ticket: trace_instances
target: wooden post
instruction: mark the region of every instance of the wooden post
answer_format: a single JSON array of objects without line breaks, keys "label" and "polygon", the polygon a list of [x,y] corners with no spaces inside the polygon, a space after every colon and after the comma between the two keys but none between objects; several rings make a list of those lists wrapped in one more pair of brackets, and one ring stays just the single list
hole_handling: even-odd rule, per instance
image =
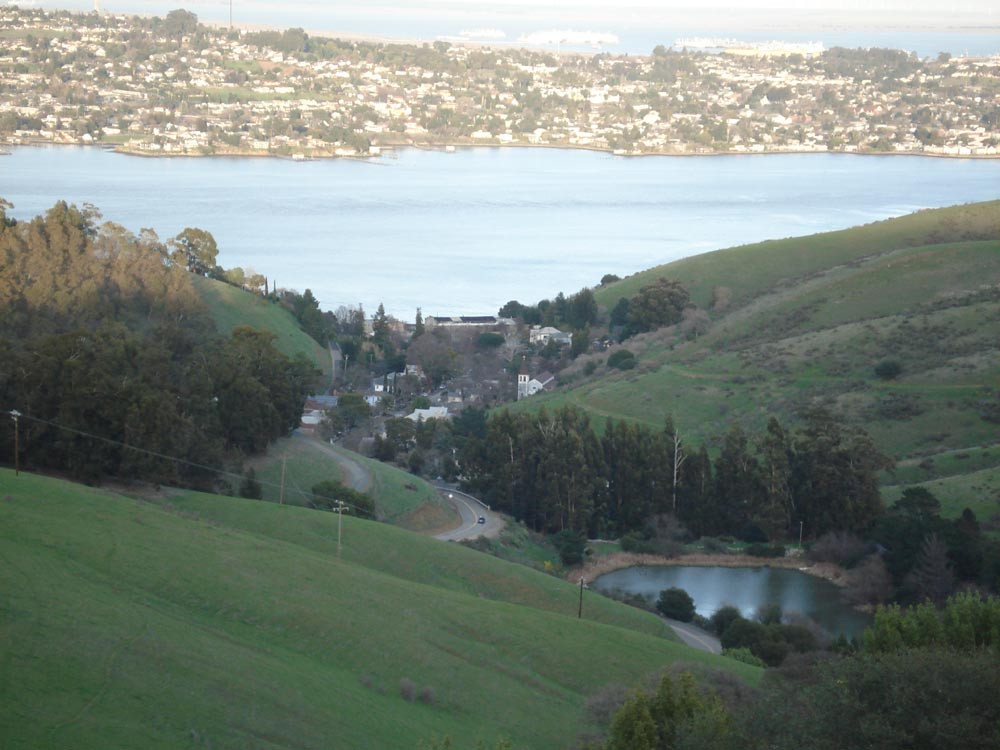
[{"label": "wooden post", "polygon": [[19,418],[22,414],[16,410],[11,410],[9,413],[14,422],[15,428],[14,451],[15,477],[19,476]]},{"label": "wooden post", "polygon": [[580,588],[579,600],[578,615],[578,619],[582,619],[582,607],[583,599],[584,583],[584,579],[585,578],[581,577],[579,582]]},{"label": "wooden post", "polygon": [[279,500],[279,504],[283,504],[283,500],[285,483],[286,457],[284,455],[282,458],[282,470],[281,479]]},{"label": "wooden post", "polygon": [[338,558],[341,558],[342,546],[341,542],[342,536],[342,518],[344,506],[342,502],[338,501],[338,506],[337,510],[338,514],[338,531],[337,550]]}]

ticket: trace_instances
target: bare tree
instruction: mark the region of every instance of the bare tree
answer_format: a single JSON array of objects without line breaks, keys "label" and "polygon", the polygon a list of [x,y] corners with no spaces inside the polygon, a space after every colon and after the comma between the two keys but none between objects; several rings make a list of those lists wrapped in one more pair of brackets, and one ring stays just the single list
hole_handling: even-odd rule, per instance
[{"label": "bare tree", "polygon": [[675,514],[677,510],[677,487],[679,479],[680,470],[687,457],[683,450],[682,440],[678,430],[675,428],[673,434],[673,456],[672,479],[672,509]]}]

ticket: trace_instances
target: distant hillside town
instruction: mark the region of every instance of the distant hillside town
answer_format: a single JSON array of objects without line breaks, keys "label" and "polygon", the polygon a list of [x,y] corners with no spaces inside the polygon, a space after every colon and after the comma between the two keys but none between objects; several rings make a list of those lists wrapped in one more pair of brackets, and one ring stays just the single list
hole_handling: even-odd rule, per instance
[{"label": "distant hillside town", "polygon": [[1000,58],[953,58],[945,53],[927,61],[899,50],[824,48],[820,45],[748,44],[730,40],[679,40],[673,47],[657,46],[650,55],[558,54],[482,44],[395,44],[316,38],[299,29],[255,31],[206,27],[189,11],[177,10],[159,18],[3,7],[0,19],[0,144],[103,144],[127,152],[151,155],[271,155],[294,159],[373,156],[395,147],[529,146],[598,149],[621,155],[804,152],[892,153],[991,157],[1000,146]]}]

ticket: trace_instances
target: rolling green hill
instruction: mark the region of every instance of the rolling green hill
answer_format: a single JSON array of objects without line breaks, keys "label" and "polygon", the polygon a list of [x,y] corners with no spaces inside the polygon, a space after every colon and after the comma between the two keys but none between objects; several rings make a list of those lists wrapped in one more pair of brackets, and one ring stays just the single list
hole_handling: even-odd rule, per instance
[{"label": "rolling green hill", "polygon": [[432,486],[423,479],[388,464],[365,457],[337,446],[329,446],[309,437],[280,438],[269,450],[268,454],[253,461],[257,478],[262,483],[263,499],[279,503],[283,460],[285,477],[284,503],[303,506],[308,504],[307,494],[315,484],[327,480],[339,481],[350,486],[351,482],[330,453],[338,453],[360,466],[364,473],[364,485],[354,488],[368,493],[374,498],[379,519],[410,530],[423,532],[456,526],[461,521],[455,510],[444,503]]},{"label": "rolling green hill", "polygon": [[439,542],[384,525],[344,517],[343,556],[336,555],[336,516],[300,508],[190,493],[145,501],[32,475],[0,471],[0,732],[4,747],[147,748],[205,747],[220,748],[414,748],[432,737],[450,735],[464,746],[505,736],[520,748],[563,748],[587,725],[581,714],[585,697],[609,682],[630,684],[657,667],[681,659],[725,669],[752,682],[760,678],[758,669],[693,651],[665,637],[665,626],[653,616],[586,593],[583,620],[576,619],[577,589],[563,581],[451,544]]},{"label": "rolling green hill", "polygon": [[191,275],[197,290],[206,304],[218,330],[227,335],[234,327],[244,325],[272,332],[276,335],[275,346],[289,358],[300,352],[322,372],[322,385],[332,381],[332,364],[329,352],[321,346],[301,329],[293,316],[279,305],[260,297],[227,284],[195,275]]},{"label": "rolling green hill", "polygon": [[[899,478],[887,473],[885,483],[949,480],[940,487],[959,486],[957,477],[967,472],[953,460],[956,453],[974,453],[981,512],[991,515],[999,511],[1000,425],[983,417],[989,405],[1000,399],[1000,201],[923,212],[848,230],[716,251],[652,269],[596,291],[599,302],[607,308],[661,275],[682,281],[707,317],[700,329],[671,328],[641,335],[624,344],[638,356],[638,367],[625,373],[606,368],[607,354],[583,356],[562,378],[565,385],[552,394],[522,402],[515,408],[530,409],[572,402],[597,417],[633,420],[657,426],[671,414],[690,444],[719,435],[734,421],[753,431],[761,428],[772,414],[791,423],[802,406],[821,404],[871,432],[880,448],[901,462]],[[897,378],[883,381],[874,374],[875,365],[890,359],[903,368]],[[588,361],[594,363],[591,376],[584,373]],[[957,505],[941,497],[949,511]]]}]

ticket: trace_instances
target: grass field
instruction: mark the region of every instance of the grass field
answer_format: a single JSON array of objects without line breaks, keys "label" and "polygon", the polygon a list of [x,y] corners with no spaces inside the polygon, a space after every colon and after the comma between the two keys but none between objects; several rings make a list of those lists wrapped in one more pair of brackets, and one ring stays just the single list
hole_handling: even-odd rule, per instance
[{"label": "grass field", "polygon": [[640,272],[594,291],[598,303],[610,309],[622,297],[633,297],[641,287],[661,276],[677,279],[691,292],[693,301],[701,307],[708,307],[715,287],[726,287],[732,292],[733,302],[738,304],[758,296],[784,280],[806,278],[814,273],[855,262],[870,255],[902,248],[932,244],[944,238],[964,238],[969,232],[980,231],[995,237],[1000,228],[1000,201],[922,211],[909,215],[849,229],[796,238],[774,240],[702,254]]},{"label": "grass field", "polygon": [[[572,403],[590,412],[599,430],[608,418],[631,420],[659,428],[670,415],[690,445],[713,441],[735,422],[750,431],[760,431],[772,415],[791,425],[804,407],[822,404],[846,421],[868,429],[881,449],[902,464],[899,474],[885,482],[934,481],[1000,466],[996,449],[981,449],[998,441],[997,425],[982,418],[984,404],[1000,396],[1000,201],[929,211],[839,232],[763,243],[695,256],[639,274],[596,291],[600,303],[607,307],[660,275],[681,280],[710,320],[697,337],[674,327],[636,336],[623,344],[637,356],[637,368],[623,373],[606,367],[607,353],[585,355],[559,377],[564,384],[554,392],[517,403],[512,408],[526,411]],[[964,508],[972,493],[989,490],[989,483],[948,481],[938,487],[958,495],[942,499],[947,509]],[[893,359],[902,366],[902,374],[889,382],[875,377],[876,364]],[[724,287],[727,306],[712,306]],[[977,499],[984,511],[995,506],[992,500]],[[977,456],[972,461],[953,458],[965,454]]]},{"label": "grass field", "polygon": [[998,517],[1000,513],[1000,467],[994,467],[971,471],[942,478],[903,485],[891,485],[883,487],[883,498],[888,505],[895,502],[907,486],[918,486],[926,488],[941,501],[941,514],[947,517],[957,517],[967,508],[971,509],[979,520],[984,521]]},{"label": "grass field", "polygon": [[657,667],[679,660],[725,669],[754,683],[761,672],[736,662],[693,651],[665,637],[665,626],[656,618],[587,592],[582,620],[576,619],[577,588],[558,579],[451,544],[438,542],[385,525],[345,517],[343,557],[336,556],[336,519],[331,513],[186,492],[147,502],[37,476],[0,471],[0,733],[5,748],[277,748],[416,748],[420,742],[450,734],[463,747],[505,736],[518,748],[562,748],[587,726],[581,712],[585,697],[609,682],[632,684]]},{"label": "grass field", "polygon": [[415,531],[425,532],[458,525],[459,518],[453,509],[445,504],[431,485],[421,478],[392,466],[370,459],[337,446],[329,446],[309,438],[278,439],[269,449],[267,455],[254,460],[252,464],[262,487],[264,500],[277,503],[281,497],[282,460],[284,460],[285,485],[284,502],[291,505],[303,506],[307,504],[308,494],[313,486],[322,481],[332,480],[347,484],[349,480],[328,451],[338,452],[361,466],[370,478],[370,485],[365,489],[375,500],[379,519]]},{"label": "grass field", "polygon": [[255,470],[257,479],[261,482],[264,500],[277,503],[281,497],[282,463],[284,459],[285,485],[284,502],[291,505],[305,506],[311,487],[320,482],[330,480],[345,483],[346,477],[336,462],[322,452],[320,447],[314,441],[297,439],[281,438],[270,446],[266,455],[254,459],[251,463]]},{"label": "grass field", "polygon": [[339,448],[370,472],[372,479],[371,493],[384,516],[383,520],[413,531],[430,531],[456,527],[460,522],[460,517],[455,510],[444,502],[434,488],[424,479],[391,465]]},{"label": "grass field", "polygon": [[193,279],[197,290],[206,303],[219,331],[227,335],[234,327],[244,325],[272,332],[276,336],[275,345],[285,356],[294,357],[296,353],[301,353],[323,373],[317,386],[324,389],[332,380],[332,364],[329,352],[301,330],[293,316],[282,307],[258,296],[226,284],[194,275]]}]

